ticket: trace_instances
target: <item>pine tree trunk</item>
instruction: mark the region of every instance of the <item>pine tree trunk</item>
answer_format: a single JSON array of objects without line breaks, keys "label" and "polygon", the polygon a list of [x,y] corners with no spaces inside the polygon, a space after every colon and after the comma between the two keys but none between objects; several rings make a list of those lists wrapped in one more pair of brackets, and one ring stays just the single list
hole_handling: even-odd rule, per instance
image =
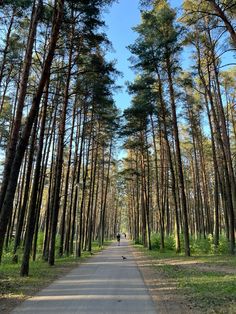
[{"label": "pine tree trunk", "polygon": [[212,8],[219,17],[224,23],[230,35],[233,42],[234,46],[236,46],[236,33],[232,24],[231,23],[231,22],[227,17],[224,11],[220,6],[215,0],[207,0],[205,1],[209,2]]},{"label": "pine tree trunk", "polygon": [[31,132],[32,126],[36,117],[38,112],[41,99],[45,85],[49,77],[50,70],[53,59],[62,19],[64,0],[58,0],[55,10],[51,38],[49,45],[48,53],[43,67],[38,87],[34,96],[32,106],[25,122],[25,125],[20,139],[15,152],[14,159],[11,169],[10,175],[8,178],[8,182],[6,191],[0,215],[0,261],[2,256],[3,246],[6,230],[8,224],[9,218],[11,215],[13,202],[18,180],[19,172]]},{"label": "pine tree trunk", "polygon": [[166,63],[169,87],[170,97],[172,115],[173,131],[175,141],[176,151],[177,165],[178,169],[179,183],[181,198],[182,207],[184,223],[183,227],[184,229],[185,251],[185,255],[190,257],[189,229],[188,231],[188,217],[186,199],[184,184],[184,178],[183,174],[182,161],[180,147],[179,136],[177,120],[176,109],[175,100],[175,96],[173,86],[170,61],[167,57]]},{"label": "pine tree trunk", "polygon": [[[32,54],[38,22],[41,12],[43,0],[39,0],[36,8],[34,3],[31,16],[30,27],[26,50],[24,58],[22,73],[20,81],[20,85],[18,95],[18,100],[15,117],[7,149],[6,157],[1,187],[0,194],[0,212],[1,214],[3,204],[9,181],[11,173],[12,166],[14,161],[17,144],[19,136],[19,132],[21,127],[21,122],[25,99],[27,91],[27,87],[30,71],[32,60]],[[0,261],[1,259],[1,247],[0,249]],[[1,237],[3,236],[0,230]]]},{"label": "pine tree trunk", "polygon": [[[28,276],[29,272],[29,262],[30,254],[32,246],[33,239],[35,232],[35,226],[37,215],[36,217],[37,211],[36,213],[37,205],[36,207],[37,201],[38,189],[39,187],[41,163],[42,159],[43,147],[45,128],[46,123],[47,105],[48,99],[49,79],[48,79],[46,88],[46,92],[41,121],[38,148],[35,167],[34,172],[34,176],[32,184],[31,196],[29,206],[28,220],[26,233],[24,246],[24,250],[21,267],[20,276]],[[37,122],[34,123],[37,124]]]}]

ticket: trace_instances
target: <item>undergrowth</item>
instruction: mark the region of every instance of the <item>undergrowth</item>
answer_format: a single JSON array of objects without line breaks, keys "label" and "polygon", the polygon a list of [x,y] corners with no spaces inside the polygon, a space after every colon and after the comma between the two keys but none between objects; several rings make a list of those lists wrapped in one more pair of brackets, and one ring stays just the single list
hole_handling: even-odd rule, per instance
[{"label": "undergrowth", "polygon": [[181,241],[182,253],[175,254],[175,243],[173,235],[165,237],[165,246],[164,250],[160,250],[160,235],[156,234],[152,234],[152,249],[150,252],[140,244],[134,246],[144,253],[144,254],[151,257],[152,263],[156,270],[158,275],[159,271],[170,280],[174,282],[176,286],[176,292],[186,296],[193,306],[199,309],[201,313],[207,313],[211,314],[215,313],[236,314],[236,276],[235,272],[236,262],[236,257],[229,254],[229,247],[227,239],[223,236],[220,237],[219,245],[216,249],[212,237],[198,239],[190,238],[191,252],[191,257],[185,257],[183,250],[183,237],[181,237]]}]

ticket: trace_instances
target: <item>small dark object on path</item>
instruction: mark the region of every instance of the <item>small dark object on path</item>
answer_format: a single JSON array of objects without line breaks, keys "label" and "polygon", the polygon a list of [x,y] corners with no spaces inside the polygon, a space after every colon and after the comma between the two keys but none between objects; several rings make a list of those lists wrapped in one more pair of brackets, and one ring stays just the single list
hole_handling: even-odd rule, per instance
[{"label": "small dark object on path", "polygon": [[126,260],[128,259],[124,256],[122,256],[123,261],[124,260]]}]

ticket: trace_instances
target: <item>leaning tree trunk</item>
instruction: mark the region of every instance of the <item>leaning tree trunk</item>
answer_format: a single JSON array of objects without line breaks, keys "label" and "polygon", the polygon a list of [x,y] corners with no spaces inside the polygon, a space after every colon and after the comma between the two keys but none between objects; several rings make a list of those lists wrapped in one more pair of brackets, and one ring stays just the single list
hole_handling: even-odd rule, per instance
[{"label": "leaning tree trunk", "polygon": [[55,8],[52,28],[52,32],[47,55],[45,62],[43,66],[42,72],[37,90],[33,99],[33,103],[25,123],[24,129],[22,130],[22,134],[16,149],[14,160],[12,164],[11,170],[3,203],[0,215],[0,261],[1,259],[3,250],[3,246],[7,225],[12,212],[14,197],[17,185],[18,178],[20,169],[26,148],[27,148],[28,143],[31,132],[32,126],[39,110],[39,107],[44,88],[49,76],[51,65],[53,60],[60,29],[63,14],[64,0],[58,0],[56,3]]},{"label": "leaning tree trunk", "polygon": [[31,175],[35,150],[35,143],[37,131],[37,123],[35,120],[35,125],[31,137],[31,141],[29,153],[27,170],[26,175],[26,179],[24,189],[23,205],[19,208],[19,212],[17,222],[16,232],[14,245],[13,254],[13,258],[15,258],[14,255],[16,254],[18,246],[20,245],[21,236],[26,213],[28,200],[30,192],[30,187]]},{"label": "leaning tree trunk", "polygon": [[37,199],[40,177],[41,162],[42,158],[43,146],[44,137],[46,121],[47,105],[48,98],[49,78],[46,89],[45,100],[43,110],[41,123],[40,128],[40,133],[39,137],[38,150],[36,159],[36,163],[34,172],[34,176],[32,186],[31,197],[29,207],[28,220],[26,233],[24,246],[24,250],[20,274],[22,276],[28,276],[29,270],[29,261],[35,229],[36,213],[36,207]]},{"label": "leaning tree trunk", "polygon": [[15,118],[13,123],[13,127],[11,132],[11,136],[8,144],[4,169],[3,176],[0,193],[0,213],[1,213],[5,195],[7,190],[8,185],[12,167],[14,161],[17,144],[19,136],[19,132],[21,127],[21,122],[23,111],[25,99],[27,91],[27,87],[30,71],[32,60],[32,54],[36,33],[38,22],[40,15],[43,2],[42,0],[39,0],[36,8],[34,3],[31,17],[30,28],[23,65],[22,73],[20,81],[20,86],[18,96],[18,101]]},{"label": "leaning tree trunk", "polygon": [[230,35],[233,42],[234,46],[236,46],[236,33],[234,28],[230,20],[226,15],[225,12],[215,0],[205,0],[210,3],[211,7],[214,11],[217,16],[224,22],[226,28]]}]

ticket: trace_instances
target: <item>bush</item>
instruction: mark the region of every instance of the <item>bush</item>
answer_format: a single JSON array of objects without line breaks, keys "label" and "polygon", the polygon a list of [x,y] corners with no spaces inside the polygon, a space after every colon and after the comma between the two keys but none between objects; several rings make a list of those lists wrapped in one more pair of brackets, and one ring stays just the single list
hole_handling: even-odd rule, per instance
[{"label": "bush", "polygon": [[175,248],[175,237],[172,235],[168,235],[170,236],[166,236],[165,239],[165,248],[168,250],[173,250],[174,252]]},{"label": "bush", "polygon": [[219,245],[217,249],[216,250],[217,253],[220,254],[229,254],[229,244],[228,239],[224,236],[220,236],[219,243]]},{"label": "bush", "polygon": [[160,234],[154,233],[152,233],[151,236],[151,241],[152,249],[154,249],[159,250],[160,248],[160,242],[161,244],[160,238]]},{"label": "bush", "polygon": [[215,247],[214,242],[214,238],[212,235],[208,235],[207,238],[200,238],[196,239],[192,238],[190,240],[190,244],[191,252],[197,254],[228,254],[229,252],[229,243],[226,237],[225,236],[221,236],[219,242],[219,246],[217,247]]},{"label": "bush", "polygon": [[[164,237],[164,248],[168,250],[175,250],[175,241],[174,236],[170,235]],[[158,250],[160,249],[161,239],[161,237],[159,233],[153,233],[151,236],[151,240],[152,248]]]},{"label": "bush", "polygon": [[212,245],[213,241],[212,236],[208,236],[207,238],[200,238],[196,239],[192,238],[190,240],[190,248],[192,253],[196,253],[199,254],[203,253],[206,254],[211,253]]},{"label": "bush", "polygon": [[12,260],[13,256],[11,252],[4,251],[3,254],[2,258],[3,262],[3,263],[10,264],[12,263]]},{"label": "bush", "polygon": [[[205,238],[199,238],[197,239],[193,237],[190,237],[190,245],[191,253],[194,254],[200,255],[201,254],[229,254],[229,243],[227,239],[224,235],[220,236],[219,245],[218,247],[215,247],[214,242],[214,237],[211,235],[209,235]],[[165,236],[164,241],[165,245],[164,249],[170,251],[175,251],[175,236],[173,235],[168,235],[170,236]],[[160,248],[161,238],[159,233],[152,233],[151,235],[151,239],[152,249],[155,250],[160,250]],[[182,233],[180,236],[181,249],[184,250],[184,238]],[[142,244],[139,238],[140,242],[134,243],[137,244]]]},{"label": "bush", "polygon": [[37,250],[40,254],[42,252],[43,248],[44,237],[44,233],[43,232],[39,232],[38,234],[37,243]]},{"label": "bush", "polygon": [[137,245],[143,244],[142,243],[141,237],[140,237],[133,242]]}]

